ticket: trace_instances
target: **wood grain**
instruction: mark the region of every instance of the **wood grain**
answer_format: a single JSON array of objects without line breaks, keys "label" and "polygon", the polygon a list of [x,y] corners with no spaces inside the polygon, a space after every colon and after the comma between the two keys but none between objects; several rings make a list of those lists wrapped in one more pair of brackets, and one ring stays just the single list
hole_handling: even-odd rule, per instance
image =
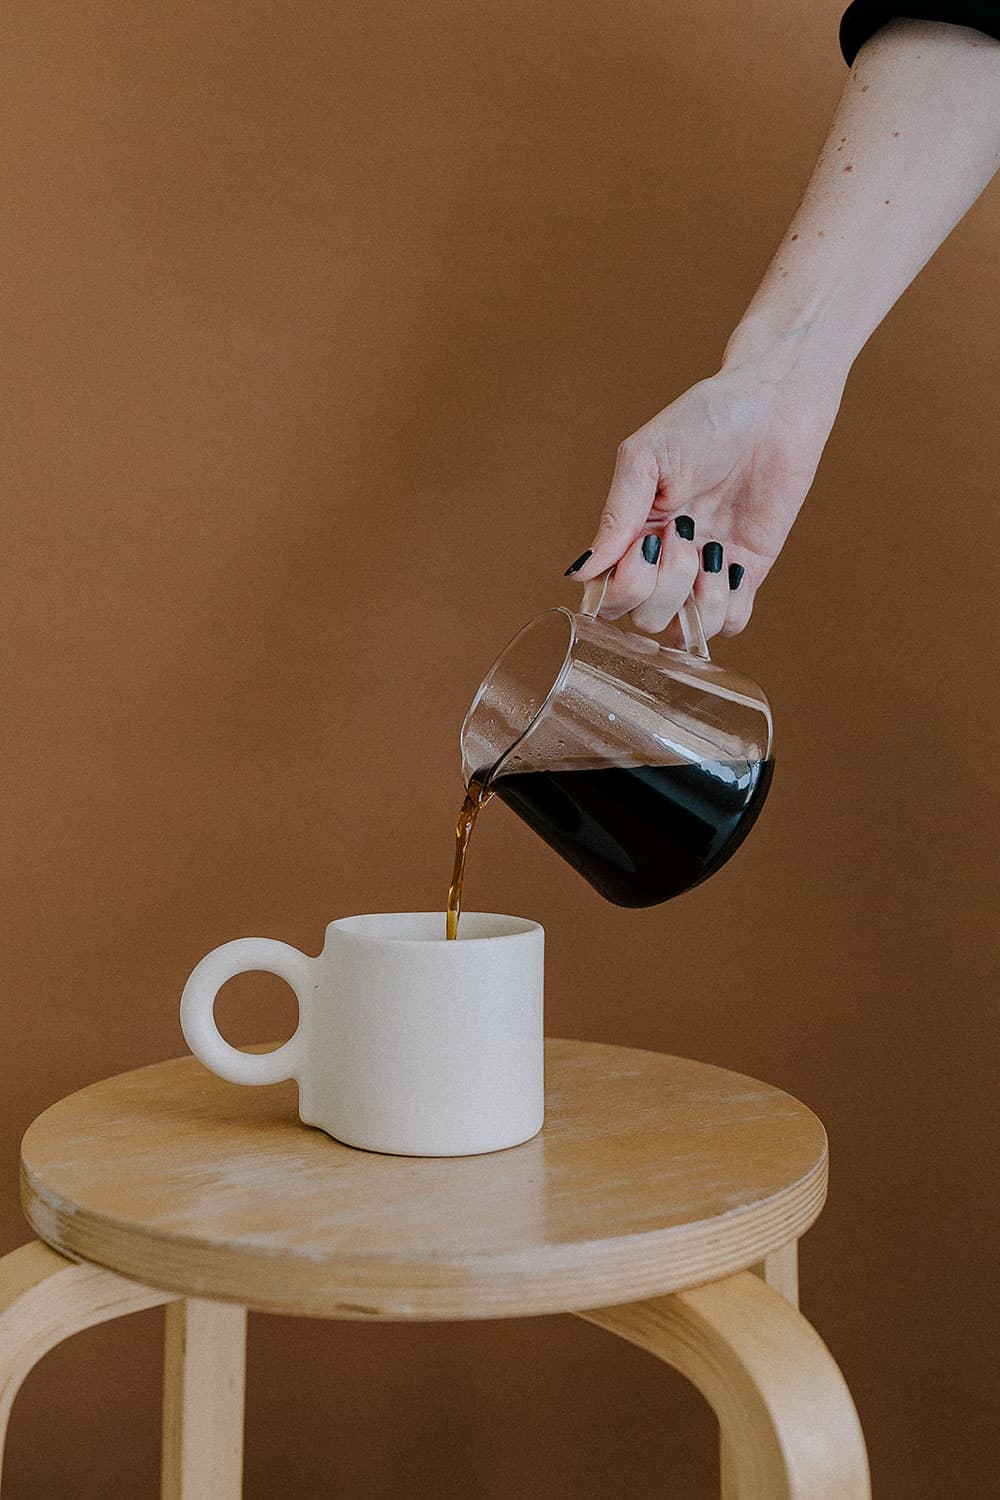
[{"label": "wood grain", "polygon": [[[750,1269],[797,1309],[799,1300],[798,1251],[797,1242],[793,1240],[768,1255]],[[731,1437],[720,1423],[720,1500],[740,1500],[739,1462],[730,1454],[728,1446]]]},{"label": "wood grain", "polygon": [[243,1490],[243,1445],[247,1312],[243,1307],[194,1299],[178,1299],[166,1308],[165,1328],[161,1484],[161,1500],[240,1500]]},{"label": "wood grain", "polygon": [[128,1281],[99,1266],[73,1262],[37,1241],[15,1249],[0,1260],[0,1471],[11,1406],[25,1377],[44,1354],[71,1335],[102,1322],[172,1301],[174,1294]]},{"label": "wood grain", "polygon": [[857,1412],[841,1372],[817,1333],[787,1299],[758,1276],[744,1273],[667,1297],[582,1313],[583,1318],[643,1348],[680,1371],[700,1390],[718,1415],[726,1466],[722,1493],[743,1500],[870,1500],[870,1482],[866,1448]]},{"label": "wood grain", "polygon": [[30,1126],[22,1146],[22,1199],[29,1222],[48,1244],[151,1286],[276,1312],[356,1319],[461,1319],[572,1311],[656,1296],[753,1266],[804,1233],[823,1207],[827,1178],[827,1146],[822,1124],[805,1106],[774,1087],[709,1065],[649,1052],[575,1041],[549,1041],[546,1050],[546,1126],[538,1138],[503,1153],[451,1160],[381,1156],[348,1148],[297,1121],[294,1084],[248,1089],[220,1081],[191,1057],[161,1063],[94,1084],[51,1107]]}]

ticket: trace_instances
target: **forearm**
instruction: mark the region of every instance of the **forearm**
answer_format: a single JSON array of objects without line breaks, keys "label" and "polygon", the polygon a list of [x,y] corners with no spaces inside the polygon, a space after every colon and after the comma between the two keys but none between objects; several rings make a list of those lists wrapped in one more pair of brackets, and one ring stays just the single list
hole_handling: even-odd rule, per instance
[{"label": "forearm", "polygon": [[899,296],[983,190],[1000,164],[1000,42],[967,27],[899,19],[875,35],[859,52],[804,198],[758,289],[726,348],[725,364],[730,367],[762,360],[779,375],[822,362],[842,383],[856,355]]}]

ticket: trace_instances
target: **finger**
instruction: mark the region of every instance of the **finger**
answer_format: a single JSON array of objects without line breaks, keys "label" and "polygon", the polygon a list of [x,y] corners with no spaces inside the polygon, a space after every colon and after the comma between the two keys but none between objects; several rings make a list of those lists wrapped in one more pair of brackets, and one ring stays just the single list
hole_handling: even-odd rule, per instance
[{"label": "finger", "polygon": [[615,620],[630,612],[645,601],[657,586],[658,567],[662,549],[663,537],[661,532],[645,531],[616,565],[600,611],[601,618]]},{"label": "finger", "polygon": [[639,538],[656,496],[659,479],[659,464],[649,448],[629,438],[619,446],[613,477],[596,534],[588,549],[566,572],[585,583],[618,562]]},{"label": "finger", "polygon": [[726,570],[729,582],[730,596],[726,620],[719,633],[723,636],[733,636],[743,631],[749,622],[754,606],[756,592],[746,564],[730,561]]},{"label": "finger", "polygon": [[721,544],[714,540],[708,540],[701,546],[701,564],[695,583],[694,592],[706,640],[718,635],[727,619],[731,594],[724,550]]},{"label": "finger", "polygon": [[[685,524],[679,527],[676,522],[665,530],[655,588],[644,602],[632,610],[632,619],[637,628],[646,633],[655,634],[666,629],[691,591],[697,575],[700,561],[698,549],[693,539],[693,528]],[[690,518],[682,517],[677,520],[686,523]]]}]

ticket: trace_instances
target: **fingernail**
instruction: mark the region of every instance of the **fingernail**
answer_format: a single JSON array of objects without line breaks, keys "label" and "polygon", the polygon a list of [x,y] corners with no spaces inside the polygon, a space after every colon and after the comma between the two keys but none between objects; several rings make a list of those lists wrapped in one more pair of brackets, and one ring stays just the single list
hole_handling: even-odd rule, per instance
[{"label": "fingernail", "polygon": [[738,589],[741,583],[745,573],[745,566],[735,563],[730,563],[728,571],[730,590],[734,591]]},{"label": "fingernail", "polygon": [[659,536],[654,534],[649,534],[643,539],[641,550],[643,559],[650,564],[657,564],[661,549],[661,540]]},{"label": "fingernail", "polygon": [[708,573],[715,574],[721,571],[723,560],[723,547],[717,542],[708,542],[702,549],[702,560],[704,571]]},{"label": "fingernail", "polygon": [[593,549],[586,549],[565,571],[564,576],[570,576],[576,573],[583,567],[593,554]]},{"label": "fingernail", "polygon": [[690,516],[682,515],[675,518],[675,526],[678,534],[685,540],[693,540],[695,535],[695,522]]}]

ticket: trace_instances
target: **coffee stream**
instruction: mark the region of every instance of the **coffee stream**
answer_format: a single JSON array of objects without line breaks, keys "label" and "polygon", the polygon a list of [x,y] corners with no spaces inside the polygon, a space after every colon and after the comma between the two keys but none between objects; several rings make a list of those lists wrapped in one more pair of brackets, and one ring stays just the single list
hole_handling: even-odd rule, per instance
[{"label": "coffee stream", "polygon": [[743,760],[653,766],[619,765],[568,767],[502,774],[487,788],[485,770],[472,779],[457,822],[454,872],[448,905],[448,938],[457,938],[467,851],[479,811],[494,793],[608,900],[624,907],[645,907],[661,903],[699,884],[729,859],[752,828],[767,795],[773,771],[773,760]]},{"label": "coffee stream", "polygon": [[485,772],[483,780],[473,777],[462,805],[456,827],[456,844],[452,880],[448,895],[447,914],[447,939],[457,940],[467,853],[477,818],[481,809],[492,796],[492,790],[485,786]]}]

